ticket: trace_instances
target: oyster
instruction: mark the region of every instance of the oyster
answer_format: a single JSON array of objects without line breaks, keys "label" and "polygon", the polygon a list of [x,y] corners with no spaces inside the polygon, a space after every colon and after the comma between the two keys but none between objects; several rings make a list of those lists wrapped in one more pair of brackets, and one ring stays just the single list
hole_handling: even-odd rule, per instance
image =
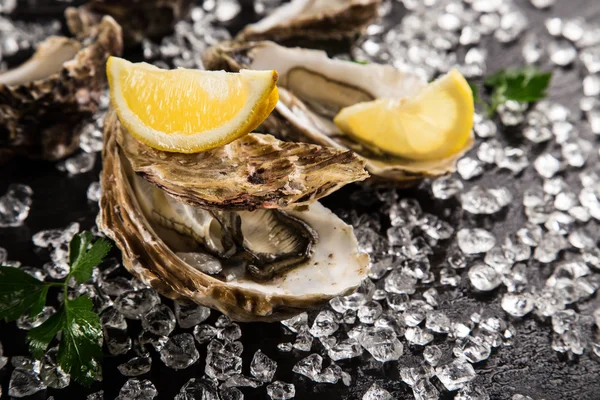
[{"label": "oyster", "polygon": [[110,17],[104,17],[94,35],[82,41],[61,37],[51,37],[41,43],[32,58],[21,65],[0,75],[0,159],[5,159],[17,153],[33,157],[51,160],[57,160],[69,154],[77,148],[81,122],[96,111],[100,98],[106,86],[105,62],[110,55],[120,55],[122,50],[121,27]]},{"label": "oyster", "polygon": [[[290,142],[282,142],[269,135],[250,135],[209,152],[192,154],[188,156],[178,153],[169,153],[154,149],[136,140],[130,135],[119,135],[120,147],[136,172],[175,198],[192,206],[230,210],[234,209],[251,210],[258,208],[282,208],[294,205],[307,204],[332,192],[349,182],[366,178],[362,162],[357,162],[357,157],[349,151],[336,151],[318,146],[308,146]],[[245,177],[233,185],[221,178],[236,175]]]},{"label": "oyster", "polygon": [[172,32],[176,23],[187,16],[194,2],[193,0],[92,0],[78,8],[69,7],[65,12],[68,28],[76,37],[84,37],[90,35],[96,28],[103,15],[111,15],[123,28],[123,37],[126,46],[138,44],[145,38],[153,39],[159,39]]},{"label": "oyster", "polygon": [[390,66],[374,64],[363,65],[352,62],[330,59],[324,51],[295,48],[285,48],[271,42],[228,42],[209,49],[204,56],[205,68],[237,71],[242,68],[257,69],[275,69],[278,73],[279,101],[273,114],[262,124],[268,131],[281,133],[286,139],[303,140],[326,146],[352,150],[365,159],[367,169],[373,178],[410,184],[426,177],[433,177],[455,171],[456,162],[473,144],[472,134],[461,150],[444,159],[421,161],[402,158],[384,153],[373,148],[368,148],[342,133],[332,121],[340,109],[357,103],[383,98],[402,98],[414,96],[426,86],[427,82],[418,75],[401,71]]},{"label": "oyster", "polygon": [[337,295],[351,292],[366,276],[369,260],[368,255],[360,253],[352,229],[316,200],[345,184],[365,179],[364,163],[351,152],[302,143],[282,142],[269,135],[249,134],[225,146],[207,152],[194,154],[169,153],[153,149],[135,140],[120,123],[115,113],[110,110],[105,122],[104,168],[100,179],[103,191],[98,224],[102,231],[114,240],[123,253],[124,265],[136,276],[170,298],[191,300],[219,310],[237,320],[277,320],[289,317],[307,308],[317,306]]},{"label": "oyster", "polygon": [[256,23],[249,25],[238,34],[237,39],[242,41],[255,40],[274,40],[279,41],[297,38],[304,38],[316,40],[329,39],[339,39],[349,37],[361,32],[373,21],[376,16],[381,0],[294,0],[279,7],[266,17]]}]

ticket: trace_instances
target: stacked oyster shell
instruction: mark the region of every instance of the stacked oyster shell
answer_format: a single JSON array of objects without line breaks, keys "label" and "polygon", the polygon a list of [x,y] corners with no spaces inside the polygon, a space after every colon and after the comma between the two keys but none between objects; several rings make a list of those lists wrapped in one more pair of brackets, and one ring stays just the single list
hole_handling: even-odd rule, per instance
[{"label": "stacked oyster shell", "polygon": [[237,39],[241,41],[258,40],[272,40],[281,41],[293,39],[308,39],[315,40],[348,38],[360,33],[368,26],[377,15],[378,10],[381,0],[294,0],[281,6],[259,22],[247,26],[238,34]]},{"label": "stacked oyster shell", "polygon": [[301,140],[342,149],[350,149],[365,159],[367,169],[372,176],[380,181],[410,184],[427,177],[434,177],[455,171],[457,161],[469,150],[473,143],[472,132],[463,147],[453,154],[442,159],[419,161],[393,156],[377,149],[367,147],[341,132],[332,120],[343,107],[382,98],[400,99],[414,96],[426,86],[427,82],[419,75],[402,71],[390,66],[374,64],[363,65],[348,61],[330,59],[324,51],[299,48],[287,48],[268,41],[244,43],[235,41],[221,44],[209,49],[204,56],[204,64],[209,69],[223,69],[236,72],[241,69],[276,69],[279,75],[279,100],[274,113],[262,124],[266,130],[289,139]]},{"label": "stacked oyster shell", "polygon": [[115,112],[110,111],[105,122],[104,168],[101,176],[102,196],[98,225],[122,250],[124,264],[130,272],[169,298],[190,300],[217,309],[237,320],[277,320],[289,317],[307,308],[320,305],[335,296],[349,293],[358,286],[367,273],[369,256],[360,253],[352,228],[316,201],[346,184],[365,179],[364,163],[351,152],[302,143],[283,142],[269,135],[250,134],[227,145],[207,152],[192,154],[170,153],[151,148],[139,142],[121,125]]},{"label": "stacked oyster shell", "polygon": [[123,28],[123,37],[126,46],[138,44],[145,38],[153,40],[158,39],[172,31],[176,23],[187,16],[193,4],[193,0],[92,0],[78,8],[71,7],[66,10],[65,15],[69,30],[78,38],[88,36],[97,29],[98,24],[103,15],[111,15]]},{"label": "stacked oyster shell", "polygon": [[0,162],[16,154],[23,154],[30,157],[57,160],[73,152],[77,147],[82,122],[89,118],[96,110],[107,83],[105,68],[106,61],[110,55],[120,55],[122,50],[121,27],[109,16],[103,18],[95,31],[90,36],[77,40],[61,37],[51,37],[41,43],[32,58],[20,66],[0,75]]}]

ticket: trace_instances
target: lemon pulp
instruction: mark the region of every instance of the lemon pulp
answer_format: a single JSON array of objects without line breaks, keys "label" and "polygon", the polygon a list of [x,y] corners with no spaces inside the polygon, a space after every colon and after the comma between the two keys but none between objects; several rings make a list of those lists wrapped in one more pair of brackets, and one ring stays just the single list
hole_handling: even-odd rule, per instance
[{"label": "lemon pulp", "polygon": [[215,128],[230,120],[241,111],[247,101],[248,95],[246,85],[234,76],[204,76],[200,78],[192,71],[147,71],[133,70],[120,75],[121,85],[129,89],[124,94],[127,105],[133,113],[149,127],[161,131],[191,134]]},{"label": "lemon pulp", "polygon": [[457,70],[453,70],[428,85],[423,91],[413,98],[401,99],[382,99],[361,103],[342,109],[333,120],[342,131],[360,142],[392,155],[413,160],[432,160],[445,158],[461,150],[469,139],[473,123],[474,106],[472,92],[464,77]]},{"label": "lemon pulp", "polygon": [[276,105],[278,97],[276,87],[277,73],[273,71],[251,71],[243,70],[238,73],[227,73],[223,71],[203,71],[182,69],[170,70],[163,70],[144,63],[134,64],[122,59],[111,57],[107,65],[111,98],[120,120],[134,137],[148,145],[161,150],[190,153],[208,150],[225,144],[253,130],[267,117]]}]

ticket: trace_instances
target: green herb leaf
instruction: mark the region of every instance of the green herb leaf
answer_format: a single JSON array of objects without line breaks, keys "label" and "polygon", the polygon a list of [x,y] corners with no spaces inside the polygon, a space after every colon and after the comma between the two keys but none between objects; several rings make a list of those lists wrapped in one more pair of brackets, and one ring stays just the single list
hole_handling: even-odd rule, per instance
[{"label": "green herb leaf", "polygon": [[478,104],[482,104],[483,103],[480,97],[479,90],[479,88],[474,83],[470,82],[468,83],[471,89],[473,97],[474,103]]},{"label": "green herb leaf", "polygon": [[36,316],[43,308],[48,290],[48,284],[38,280],[20,269],[11,267],[0,267],[0,319],[5,319],[8,321],[14,321],[29,310],[32,317]]},{"label": "green herb leaf", "polygon": [[368,61],[354,60],[350,60],[353,62],[358,64],[365,65],[369,64],[369,62]]},{"label": "green herb leaf", "polygon": [[15,320],[30,311],[31,318],[37,316],[44,308],[48,292],[51,287],[61,287],[64,293],[64,305],[44,323],[28,332],[27,339],[31,353],[37,358],[41,358],[58,333],[62,332],[58,350],[58,364],[77,381],[85,385],[90,384],[101,375],[100,360],[102,356],[102,328],[99,316],[93,310],[93,302],[85,295],[72,300],[68,298],[68,283],[73,276],[80,285],[90,279],[94,267],[100,263],[110,250],[111,244],[106,240],[100,239],[92,243],[93,237],[90,232],[84,232],[73,237],[69,247],[70,273],[64,282],[41,282],[18,268],[0,267],[0,319]]},{"label": "green herb leaf", "polygon": [[70,244],[70,257],[72,261],[71,266],[70,276],[74,276],[78,283],[83,283],[91,278],[94,266],[98,265],[108,253],[111,247],[111,243],[104,239],[99,239],[88,249],[92,239],[91,233],[85,232],[74,237]]},{"label": "green herb leaf", "polygon": [[45,286],[40,293],[39,296],[36,301],[31,307],[30,312],[30,317],[33,318],[42,312],[46,303],[46,299],[49,288],[49,286]]},{"label": "green herb leaf", "polygon": [[550,84],[552,73],[539,70],[533,67],[524,67],[526,68],[502,70],[486,78],[484,84],[488,87],[492,88],[491,103],[487,110],[490,116],[494,114],[498,106],[503,103],[510,100],[527,103],[539,100],[547,96],[546,90]]},{"label": "green herb leaf", "polygon": [[65,312],[61,340],[58,352],[58,360],[62,368],[73,376],[75,380],[85,385],[92,383],[99,374],[101,369],[99,362],[102,356],[102,328],[99,316],[92,311],[93,305],[90,299],[85,295],[72,300],[66,300],[64,308]]},{"label": "green herb leaf", "polygon": [[485,86],[492,87],[498,87],[504,84],[507,71],[505,70],[500,70],[495,73],[485,78],[484,82]]},{"label": "green herb leaf", "polygon": [[547,96],[546,90],[550,84],[552,73],[539,71],[531,68],[528,68],[520,72],[508,74],[506,78],[506,89],[503,95],[509,100],[513,100],[523,102],[533,102],[541,99]]},{"label": "green herb leaf", "polygon": [[84,253],[87,249],[92,240],[92,234],[86,231],[76,235],[74,235],[69,244],[69,261],[71,265],[75,265],[75,264],[82,253]]},{"label": "green herb leaf", "polygon": [[27,335],[27,339],[31,353],[38,359],[42,358],[46,350],[56,335],[63,327],[65,320],[64,308],[61,308],[58,312],[54,314],[46,321],[41,325],[30,330]]}]

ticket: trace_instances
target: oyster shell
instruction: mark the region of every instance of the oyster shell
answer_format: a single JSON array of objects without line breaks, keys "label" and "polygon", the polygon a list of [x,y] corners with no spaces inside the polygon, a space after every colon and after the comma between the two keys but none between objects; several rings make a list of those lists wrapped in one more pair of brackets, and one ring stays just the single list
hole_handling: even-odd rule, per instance
[{"label": "oyster shell", "polygon": [[126,46],[138,44],[145,38],[154,39],[159,39],[172,32],[176,23],[187,16],[194,2],[193,0],[92,0],[78,8],[70,7],[66,9],[65,14],[68,27],[72,34],[79,38],[88,36],[95,30],[103,15],[111,15],[123,28],[123,38]]},{"label": "oyster shell", "polygon": [[352,36],[363,31],[373,20],[376,16],[381,0],[294,0],[279,7],[266,17],[256,23],[249,25],[238,34],[237,39],[242,41],[255,40],[271,40],[280,41],[289,39],[302,38],[315,40],[330,39],[340,39]]},{"label": "oyster shell", "polygon": [[[308,308],[320,305],[337,295],[351,293],[367,274],[369,256],[360,253],[352,229],[316,200],[342,185],[366,177],[362,162],[350,152],[310,145],[282,142],[268,135],[250,134],[221,148],[198,154],[181,154],[156,151],[134,140],[119,122],[115,112],[109,111],[105,123],[104,169],[101,176],[102,195],[98,225],[105,234],[114,240],[123,253],[124,264],[130,272],[168,297],[175,299],[189,299],[216,309],[239,321],[269,321],[287,318]],[[265,167],[264,180],[249,179],[261,165]],[[289,177],[271,173],[281,167]],[[282,183],[287,179],[289,187]]]},{"label": "oyster shell", "polygon": [[[207,152],[191,154],[169,153],[154,149],[138,141],[130,135],[120,130],[116,133],[120,147],[136,172],[178,200],[192,206],[228,210],[236,209],[251,210],[258,208],[282,208],[290,206],[307,204],[325,196],[350,182],[362,180],[368,177],[364,169],[364,162],[351,152],[335,150],[319,146],[280,141],[269,135],[250,134],[222,147]],[[234,177],[235,181],[228,180],[227,177]]]},{"label": "oyster shell", "polygon": [[0,159],[5,159],[18,153],[37,158],[56,160],[66,156],[77,148],[81,122],[92,115],[96,110],[101,96],[106,86],[105,62],[110,55],[120,55],[122,50],[121,30],[118,24],[110,17],[104,17],[94,35],[81,42],[63,37],[51,37],[41,43],[32,58],[16,68],[0,74]]},{"label": "oyster shell", "polygon": [[242,68],[257,69],[274,69],[278,72],[279,101],[275,110],[262,125],[270,132],[282,134],[286,139],[309,141],[320,145],[352,150],[365,159],[367,171],[376,179],[411,184],[425,177],[432,177],[454,172],[457,160],[473,145],[472,135],[462,150],[444,159],[428,161],[411,160],[388,155],[366,147],[341,132],[332,120],[340,109],[357,103],[382,98],[401,98],[413,96],[425,87],[427,82],[418,75],[401,71],[390,66],[374,64],[363,65],[351,62],[329,59],[324,51],[282,47],[272,42],[228,42],[209,49],[204,56],[204,62],[207,69],[223,69],[235,72]]}]

